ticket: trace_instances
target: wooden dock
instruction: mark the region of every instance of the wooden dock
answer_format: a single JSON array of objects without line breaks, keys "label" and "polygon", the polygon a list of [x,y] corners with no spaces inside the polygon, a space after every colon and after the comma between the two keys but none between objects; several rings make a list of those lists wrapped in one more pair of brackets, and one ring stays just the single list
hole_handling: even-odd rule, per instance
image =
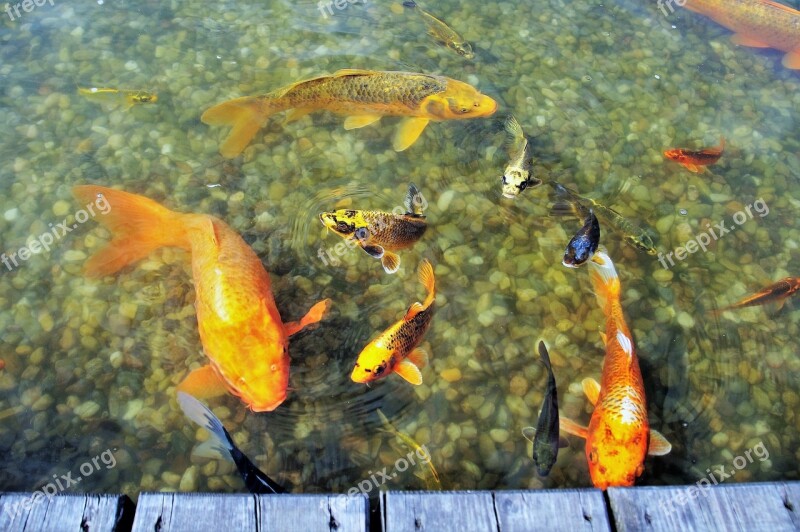
[{"label": "wooden dock", "polygon": [[620,531],[727,530],[780,532],[800,530],[800,482],[715,485],[703,490],[692,486],[612,488],[605,493],[592,489],[574,490],[443,492],[382,492],[379,498],[368,500],[366,496],[316,495],[277,495],[170,493],[141,493],[136,506],[126,495],[98,495],[80,494],[33,498],[27,493],[0,493],[0,530],[7,531],[196,531],[245,530],[366,532],[435,531],[478,531],[505,532],[542,530],[553,531]]}]

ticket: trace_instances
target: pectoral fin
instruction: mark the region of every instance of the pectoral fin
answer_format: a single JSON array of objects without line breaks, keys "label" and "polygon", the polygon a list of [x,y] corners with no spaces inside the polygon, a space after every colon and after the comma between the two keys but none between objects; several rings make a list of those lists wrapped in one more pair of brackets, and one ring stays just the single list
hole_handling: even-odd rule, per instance
[{"label": "pectoral fin", "polygon": [[383,117],[380,115],[352,115],[354,116],[349,116],[345,119],[344,126],[345,130],[350,130],[364,127],[374,123],[381,119]]},{"label": "pectoral fin", "polygon": [[568,418],[560,417],[559,422],[560,430],[565,432],[585,439],[587,437],[588,431],[587,427],[580,425]]},{"label": "pectoral fin", "polygon": [[403,319],[408,320],[415,316],[425,308],[421,302],[416,302],[410,306],[408,310]]},{"label": "pectoral fin", "polygon": [[383,256],[381,260],[382,261],[382,265],[386,272],[390,274],[396,273],[398,271],[400,263],[400,258],[397,254],[387,251],[385,251]]},{"label": "pectoral fin", "polygon": [[327,312],[331,305],[331,299],[326,299],[315,304],[306,314],[301,320],[284,324],[284,328],[287,336],[291,336],[299,332],[306,327],[319,322]]},{"label": "pectoral fin", "polygon": [[427,353],[423,348],[417,347],[409,354],[407,358],[412,362],[419,368],[422,368],[426,366],[429,358]]},{"label": "pectoral fin", "polygon": [[747,47],[760,48],[769,48],[771,46],[756,38],[737,33],[731,37],[731,42],[738,45]]},{"label": "pectoral fin", "polygon": [[592,405],[596,405],[599,397],[600,389],[600,385],[595,379],[591,378],[586,378],[582,380],[582,384],[583,390],[586,396]]},{"label": "pectoral fin", "polygon": [[228,388],[213,368],[208,364],[192,371],[178,386],[176,391],[181,391],[189,394],[198,399],[205,399],[226,394]]},{"label": "pectoral fin", "polygon": [[787,53],[783,58],[782,63],[784,67],[791,69],[800,70],[800,49],[792,52]]},{"label": "pectoral fin", "polygon": [[408,382],[414,385],[418,385],[422,384],[422,376],[418,367],[407,358],[406,358],[395,366],[394,370],[397,374]]},{"label": "pectoral fin", "polygon": [[400,125],[395,135],[393,143],[393,147],[395,151],[404,151],[415,143],[429,122],[429,119],[423,118],[411,117],[403,120]]},{"label": "pectoral fin", "polygon": [[361,247],[365,252],[374,258],[379,259],[383,257],[385,252],[384,248],[378,245],[365,245]]},{"label": "pectoral fin", "polygon": [[532,443],[533,443],[535,438],[536,432],[536,428],[531,426],[530,426],[522,428],[522,433],[525,438]]},{"label": "pectoral fin", "polygon": [[647,454],[651,456],[662,456],[668,454],[672,448],[671,444],[662,434],[652,428],[650,431],[650,437],[649,446]]}]

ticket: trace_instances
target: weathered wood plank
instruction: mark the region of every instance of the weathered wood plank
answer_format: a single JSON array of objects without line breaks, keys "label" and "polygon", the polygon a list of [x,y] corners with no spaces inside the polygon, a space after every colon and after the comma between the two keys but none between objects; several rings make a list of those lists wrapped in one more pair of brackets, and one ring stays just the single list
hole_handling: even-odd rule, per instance
[{"label": "weathered wood plank", "polygon": [[500,531],[505,532],[540,530],[569,532],[581,530],[590,531],[611,531],[610,523],[602,491],[594,489],[565,489],[561,490],[513,491],[494,491],[495,507]]},{"label": "weathered wood plank", "polygon": [[162,493],[142,493],[139,498],[133,526],[134,531],[150,531],[157,529],[163,532],[188,530],[215,532],[221,530],[284,530],[327,531],[335,528],[341,531],[365,532],[368,528],[368,502],[365,496],[350,497],[331,495],[268,495],[230,494]]},{"label": "weathered wood plank", "polygon": [[43,496],[40,491],[33,493],[0,493],[0,530],[37,531],[41,530],[54,531],[70,531],[81,530],[126,532],[130,530],[134,514],[133,502],[125,495],[65,494],[50,497]]},{"label": "weathered wood plank", "polygon": [[497,532],[498,528],[492,493],[487,491],[473,492],[451,492],[447,493],[429,492],[395,492],[389,491],[381,494],[383,532],[416,531],[428,530],[433,531],[451,530],[488,531]]},{"label": "weathered wood plank", "polygon": [[784,503],[787,485],[779,483],[756,483],[721,485],[701,489],[694,486],[670,487],[608,488],[611,515],[619,532],[647,529],[653,531],[696,530],[729,530],[778,532],[785,530],[797,530],[796,516]]}]

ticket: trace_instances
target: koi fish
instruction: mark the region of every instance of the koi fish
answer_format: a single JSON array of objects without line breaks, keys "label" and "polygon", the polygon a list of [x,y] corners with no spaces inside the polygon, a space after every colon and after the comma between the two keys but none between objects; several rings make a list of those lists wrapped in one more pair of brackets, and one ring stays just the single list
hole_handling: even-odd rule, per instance
[{"label": "koi fish", "polygon": [[230,435],[219,419],[208,407],[192,396],[183,392],[177,392],[177,402],[187,417],[208,431],[214,439],[216,444],[215,449],[224,456],[226,452],[234,462],[248,490],[255,494],[278,494],[287,492],[281,486],[262,471],[235,445]]},{"label": "koi fish", "polygon": [[427,296],[423,303],[415,302],[408,310],[404,317],[371,341],[360,353],[351,375],[353,381],[359,383],[369,383],[384,377],[394,372],[410,383],[416,385],[423,384],[420,369],[427,364],[427,354],[418,346],[429,326],[433,315],[435,294],[435,282],[434,271],[429,261],[425,260],[419,266],[419,280],[426,290]]},{"label": "koi fish", "polygon": [[786,5],[769,0],[688,0],[683,7],[708,17],[735,33],[731,41],[742,46],[758,48],[772,48],[786,53],[781,62],[788,69],[800,69],[800,12]]},{"label": "koi fish", "polygon": [[576,192],[558,183],[551,183],[556,193],[561,199],[554,204],[550,211],[550,216],[575,215],[583,222],[588,215],[590,210],[627,243],[638,250],[643,251],[650,255],[656,255],[658,252],[649,233],[632,222],[614,210],[592,199],[579,196]]},{"label": "koi fish", "polygon": [[600,239],[600,225],[592,209],[589,209],[589,213],[587,216],[583,226],[572,238],[568,244],[563,257],[562,264],[567,267],[576,268],[580,266],[593,257],[598,247]]},{"label": "koi fish", "polygon": [[543,477],[547,476],[556,462],[559,448],[568,446],[567,441],[559,436],[559,420],[557,388],[548,353],[544,342],[540,341],[538,347],[540,357],[548,373],[543,405],[538,419],[536,428],[530,427],[523,428],[523,435],[533,443],[532,458],[537,468],[538,474]]},{"label": "koi fish", "polygon": [[800,277],[787,277],[779,281],[768,286],[756,293],[743,299],[732,305],[716,310],[716,314],[724,311],[737,309],[746,307],[762,305],[770,303],[777,303],[778,309],[782,308],[785,303],[787,298],[792,295],[800,289]]},{"label": "koi fish", "polygon": [[211,125],[227,125],[233,127],[220,150],[224,157],[231,158],[240,154],[271,115],[293,108],[288,120],[294,120],[314,111],[324,110],[347,116],[344,126],[347,130],[365,127],[387,116],[405,117],[394,137],[393,146],[396,151],[402,151],[413,145],[430,121],[478,118],[493,115],[498,104],[491,98],[482,94],[469,84],[441,76],[402,72],[345,69],[328,76],[322,76],[294,83],[265,95],[239,98],[221,103],[205,111],[201,117],[202,122]]},{"label": "koi fish", "polygon": [[718,146],[697,151],[680,148],[671,149],[664,152],[664,156],[669,159],[679,163],[691,172],[696,173],[700,173],[706,171],[706,166],[716,163],[721,157],[724,151],[725,141],[724,137],[722,137]]},{"label": "koi fish", "polygon": [[644,386],[630,331],[625,321],[620,301],[621,288],[618,275],[609,256],[601,248],[589,263],[591,280],[595,294],[606,318],[605,339],[606,349],[600,385],[592,378],[583,379],[582,383],[584,392],[591,403],[595,406],[588,428],[566,418],[560,418],[560,429],[568,433],[586,439],[585,451],[593,486],[604,490],[610,486],[632,486],[635,480],[644,470],[645,455],[661,456],[671,452],[671,445],[664,436],[649,427]]},{"label": "koi fish", "polygon": [[380,211],[370,211],[342,209],[336,211],[324,212],[319,215],[320,219],[325,226],[346,240],[354,242],[369,255],[380,260],[386,272],[390,274],[397,272],[400,264],[400,258],[394,251],[410,248],[422,237],[428,227],[422,209],[421,194],[414,184],[410,184],[404,203],[406,211],[404,215]]},{"label": "koi fish", "polygon": [[521,126],[514,116],[510,115],[506,120],[504,126],[508,135],[507,142],[507,147],[510,160],[505,169],[502,178],[502,188],[503,196],[514,200],[525,188],[539,186],[543,181],[532,176],[532,162],[531,145]]},{"label": "koi fish", "polygon": [[419,13],[427,29],[428,34],[435,40],[441,44],[467,59],[473,59],[475,55],[471,45],[443,21],[420,8],[416,2],[412,1],[404,1],[403,6]]},{"label": "koi fish", "polygon": [[78,93],[92,100],[103,101],[120,101],[126,103],[128,109],[137,104],[157,103],[158,99],[157,93],[141,90],[131,90],[108,88],[82,88],[78,87]]},{"label": "koi fish", "polygon": [[385,431],[399,439],[407,445],[427,466],[427,471],[423,470],[418,477],[424,481],[428,490],[442,490],[439,474],[432,463],[431,458],[426,448],[424,448],[408,435],[401,432],[393,426],[393,425],[379,408],[377,412],[383,424]]},{"label": "koi fish", "polygon": [[269,276],[257,255],[237,233],[221,220],[210,215],[173,212],[145,197],[99,186],[85,185],[73,187],[74,197],[84,202],[103,196],[110,206],[109,212],[97,219],[113,233],[111,242],[87,261],[85,271],[90,278],[111,275],[162,247],[177,247],[190,251],[199,335],[210,364],[193,370],[177,388],[199,398],[213,397],[228,392],[238,397],[254,412],[272,411],[285,400],[289,374],[288,338],[310,325],[319,322],[330,305],[330,300],[319,301],[299,322],[283,323],[272,295]]}]

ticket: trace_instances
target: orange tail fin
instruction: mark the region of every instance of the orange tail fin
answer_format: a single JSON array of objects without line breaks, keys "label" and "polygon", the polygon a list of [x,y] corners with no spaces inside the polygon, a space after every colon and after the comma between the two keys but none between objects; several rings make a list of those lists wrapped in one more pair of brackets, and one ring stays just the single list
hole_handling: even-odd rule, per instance
[{"label": "orange tail fin", "polygon": [[424,260],[420,265],[419,270],[419,279],[427,291],[427,296],[423,305],[426,308],[435,300],[435,279],[433,267],[428,260]]},{"label": "orange tail fin", "polygon": [[98,277],[113,274],[122,268],[143,258],[159,247],[174,246],[190,250],[190,245],[182,218],[186,215],[174,212],[145,197],[113,189],[91,185],[81,185],[73,188],[73,194],[82,204],[95,203],[99,208],[102,202],[105,208],[94,218],[113,232],[113,238],[106,247],[99,251],[86,262],[85,271],[89,277]]},{"label": "orange tail fin", "polygon": [[619,278],[613,263],[607,254],[604,249],[599,249],[589,263],[591,280],[599,305],[605,310],[608,301],[618,299],[620,294],[620,283]]},{"label": "orange tail fin", "polygon": [[256,134],[264,125],[268,117],[275,112],[264,105],[263,99],[256,97],[244,97],[223,102],[205,111],[201,117],[202,122],[211,125],[219,125],[232,126],[232,129],[220,149],[220,153],[227,158],[233,158],[240,154],[252,140]]}]

